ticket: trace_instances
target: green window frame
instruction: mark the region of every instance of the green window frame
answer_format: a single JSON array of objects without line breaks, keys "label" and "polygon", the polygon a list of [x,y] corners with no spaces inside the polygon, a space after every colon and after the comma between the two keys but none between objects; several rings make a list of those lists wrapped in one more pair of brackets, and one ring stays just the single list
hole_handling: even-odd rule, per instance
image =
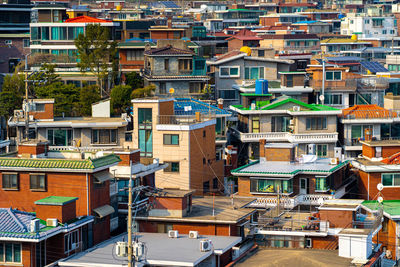
[{"label": "green window frame", "polygon": [[228,77],[239,77],[240,75],[239,68],[241,67],[237,66],[222,66],[221,68],[220,66],[219,76],[223,78]]},{"label": "green window frame", "polygon": [[327,157],[328,145],[326,144],[317,144],[316,147],[317,156],[320,157]]},{"label": "green window frame", "polygon": [[163,137],[163,144],[166,145],[179,145],[179,134],[164,134]]},{"label": "green window frame", "polygon": [[245,79],[255,80],[259,79],[263,79],[264,77],[264,67],[245,67]]},{"label": "green window frame", "polygon": [[172,172],[179,173],[180,168],[179,163],[179,162],[168,161],[163,163],[168,163],[168,168],[167,166],[164,170],[164,172]]},{"label": "green window frame", "polygon": [[327,181],[327,177],[316,177],[315,191],[324,192],[328,191],[329,189],[329,187]]}]

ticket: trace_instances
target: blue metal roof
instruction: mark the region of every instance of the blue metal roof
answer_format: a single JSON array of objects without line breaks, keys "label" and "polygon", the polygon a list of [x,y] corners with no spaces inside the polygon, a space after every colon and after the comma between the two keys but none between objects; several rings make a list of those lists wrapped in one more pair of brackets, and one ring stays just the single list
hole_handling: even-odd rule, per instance
[{"label": "blue metal roof", "polygon": [[69,227],[73,227],[78,225],[82,225],[89,221],[93,219],[93,216],[88,216],[80,219],[70,224],[66,224],[55,227],[47,227],[45,221],[41,220],[39,229],[40,228],[39,232],[35,233],[30,233],[30,224],[31,220],[36,219],[36,215],[32,213],[21,211],[10,208],[0,208],[0,238],[10,238],[33,239],[39,239],[44,238],[49,235],[53,233],[60,232],[65,230]]},{"label": "blue metal roof", "polygon": [[150,6],[161,8],[161,7],[168,8],[179,8],[181,7],[174,2],[172,1],[157,1],[159,2],[149,3]]},{"label": "blue metal roof", "polygon": [[313,21],[301,21],[293,23],[294,24],[311,24],[319,22],[320,21],[311,20]]},{"label": "blue metal roof", "polygon": [[197,112],[201,112],[203,114],[207,114],[212,113],[218,115],[231,115],[231,113],[225,110],[201,101],[191,98],[175,98],[176,101],[174,101],[174,107],[175,115],[193,115]]},{"label": "blue metal roof", "polygon": [[387,69],[379,63],[378,62],[374,62],[365,61],[360,63],[362,64],[361,65],[368,70],[374,73],[379,72],[388,72],[389,70]]}]

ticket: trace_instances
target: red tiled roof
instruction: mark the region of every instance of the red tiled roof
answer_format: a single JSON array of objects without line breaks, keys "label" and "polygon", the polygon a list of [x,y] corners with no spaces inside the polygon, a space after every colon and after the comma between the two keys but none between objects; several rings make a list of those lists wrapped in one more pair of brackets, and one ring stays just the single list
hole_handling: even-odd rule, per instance
[{"label": "red tiled roof", "polygon": [[219,37],[230,37],[233,35],[229,34],[225,34],[224,32],[214,32],[216,33],[211,33],[208,35]]},{"label": "red tiled roof", "polygon": [[100,19],[92,17],[86,16],[79,16],[79,17],[68,19],[64,22],[67,23],[103,23],[112,22],[112,21]]},{"label": "red tiled roof", "polygon": [[381,162],[387,164],[393,165],[396,164],[400,164],[400,152],[397,153],[389,157],[382,160]]},{"label": "red tiled roof", "polygon": [[255,41],[259,40],[263,40],[262,38],[255,36],[239,36],[236,35],[232,36],[226,39],[227,40],[237,39],[245,41],[246,40],[255,40]]},{"label": "red tiled roof", "polygon": [[165,47],[152,49],[144,52],[144,54],[149,55],[179,55],[186,54],[191,55],[195,54],[190,50],[187,50],[175,48],[170,45],[166,46]]},{"label": "red tiled roof", "polygon": [[395,116],[397,116],[397,113],[383,108],[377,105],[373,104],[374,105],[356,105],[352,107],[345,109],[342,110],[342,114],[345,118],[349,116],[351,116],[356,119],[380,118],[389,118]]}]

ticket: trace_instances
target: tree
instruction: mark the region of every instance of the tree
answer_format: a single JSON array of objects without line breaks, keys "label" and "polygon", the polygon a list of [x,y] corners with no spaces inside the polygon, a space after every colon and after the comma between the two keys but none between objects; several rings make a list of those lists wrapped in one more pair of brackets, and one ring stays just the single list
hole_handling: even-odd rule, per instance
[{"label": "tree", "polygon": [[127,85],[118,85],[113,88],[111,92],[111,106],[115,114],[120,114],[126,110],[130,105],[131,100],[132,88],[131,86]]},{"label": "tree", "polygon": [[77,66],[79,67],[81,72],[86,73],[88,70],[96,75],[101,92],[102,97],[104,92],[108,96],[108,94],[105,88],[105,81],[110,73],[113,78],[118,68],[117,45],[116,41],[110,41],[110,33],[108,27],[103,27],[99,24],[91,24],[86,27],[86,34],[79,34],[74,43],[77,48],[78,61]]},{"label": "tree", "polygon": [[152,96],[153,93],[156,87],[152,84],[143,88],[139,88],[132,91],[131,97],[132,99],[146,97]]},{"label": "tree", "polygon": [[39,72],[34,73],[29,77],[30,83],[31,85],[32,83],[34,88],[35,88],[39,86],[48,85],[58,82],[61,82],[61,79],[59,75],[55,73],[55,69],[56,65],[47,63],[44,63],[41,67],[39,71]]},{"label": "tree", "polygon": [[126,78],[125,84],[131,86],[133,90],[141,87],[143,87],[143,80],[141,76],[136,72],[130,72],[125,74],[125,80]]},{"label": "tree", "polygon": [[25,89],[24,75],[15,73],[12,75],[6,75],[3,81],[2,90],[0,93],[0,115],[5,117],[7,119],[12,116],[15,109],[21,109],[22,107],[23,100]]},{"label": "tree", "polygon": [[91,116],[91,105],[101,99],[99,89],[100,88],[96,85],[86,85],[80,89],[79,104],[79,112],[81,116]]}]

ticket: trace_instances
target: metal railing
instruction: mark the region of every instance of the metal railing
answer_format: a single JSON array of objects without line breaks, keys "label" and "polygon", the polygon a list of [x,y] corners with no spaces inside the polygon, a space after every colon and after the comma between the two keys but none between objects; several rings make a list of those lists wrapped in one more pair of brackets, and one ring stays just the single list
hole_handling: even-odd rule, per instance
[{"label": "metal railing", "polygon": [[156,76],[206,76],[207,74],[206,69],[193,69],[185,70],[165,71],[167,70],[159,71],[154,71],[148,68],[142,68],[141,71],[142,75],[145,76],[149,77]]},{"label": "metal railing", "polygon": [[198,113],[194,115],[158,115],[158,121],[157,119],[158,124],[167,125],[188,125],[195,124],[213,119],[215,118],[215,114],[214,116],[211,114],[206,114]]},{"label": "metal railing", "polygon": [[[355,79],[346,79],[348,80],[329,81],[325,81],[325,89],[336,90],[351,90],[355,91],[357,88],[357,80]],[[322,89],[322,80],[312,80],[311,83],[311,87],[318,90]]]},{"label": "metal railing", "polygon": [[286,141],[296,143],[308,143],[312,142],[316,143],[327,142],[333,142],[337,141],[338,137],[338,133],[319,133],[297,134],[293,134],[289,132],[279,132],[257,133],[244,133],[236,131],[235,135],[239,137],[242,142],[257,142],[262,139],[268,140],[266,142],[279,141]]}]

